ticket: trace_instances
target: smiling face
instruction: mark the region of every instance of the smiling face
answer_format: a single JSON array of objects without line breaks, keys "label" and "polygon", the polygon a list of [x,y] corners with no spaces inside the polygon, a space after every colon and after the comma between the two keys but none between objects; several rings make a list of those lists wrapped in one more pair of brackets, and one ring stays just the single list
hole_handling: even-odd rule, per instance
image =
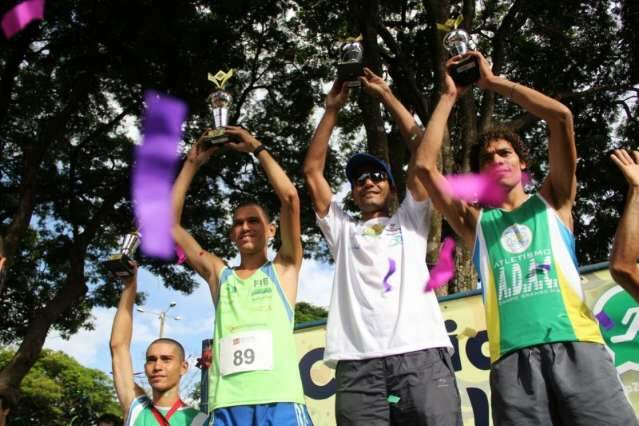
[{"label": "smiling face", "polygon": [[354,175],[351,194],[355,203],[360,209],[365,216],[381,211],[386,212],[388,208],[391,198],[394,193],[394,189],[390,183],[384,170],[372,165],[360,167]]},{"label": "smiling face", "polygon": [[145,373],[152,389],[156,391],[163,392],[174,387],[178,386],[182,375],[186,374],[187,368],[187,364],[176,345],[168,342],[159,341],[151,344],[147,350],[145,366]]},{"label": "smiling face", "polygon": [[235,211],[233,218],[233,224],[230,233],[230,238],[238,248],[241,254],[251,254],[266,250],[268,239],[275,235],[275,226],[271,224],[261,207],[256,204],[250,204],[238,207]]},{"label": "smiling face", "polygon": [[510,142],[505,139],[493,139],[486,143],[480,153],[479,162],[481,171],[492,170],[498,177],[498,182],[508,188],[512,188],[521,183],[523,170],[527,167],[526,163],[522,161]]}]

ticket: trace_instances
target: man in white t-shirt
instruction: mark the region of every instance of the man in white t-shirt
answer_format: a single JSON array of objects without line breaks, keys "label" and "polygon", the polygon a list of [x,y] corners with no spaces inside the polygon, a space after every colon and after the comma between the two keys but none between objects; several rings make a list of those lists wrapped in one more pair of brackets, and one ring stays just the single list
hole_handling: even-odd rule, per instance
[{"label": "man in white t-shirt", "polygon": [[[387,163],[369,154],[361,153],[352,157],[346,168],[346,174],[351,184],[353,200],[361,211],[361,221],[349,217],[333,199],[332,191],[324,176],[324,171],[329,139],[336,122],[337,114],[348,98],[348,86],[336,81],[325,100],[325,112],[311,141],[304,165],[304,173],[319,225],[334,259],[336,268],[328,320],[325,362],[337,372],[336,418],[338,425],[380,425],[397,424],[455,426],[462,424],[460,400],[449,352],[452,348],[435,294],[422,291],[429,276],[425,261],[431,204],[425,189],[415,177],[413,154],[408,167],[406,196],[396,213],[391,213],[390,208],[397,193],[393,176]],[[414,155],[421,132],[411,115],[397,99],[382,78],[365,68],[364,76],[360,77],[363,89],[380,100],[392,115]]]}]

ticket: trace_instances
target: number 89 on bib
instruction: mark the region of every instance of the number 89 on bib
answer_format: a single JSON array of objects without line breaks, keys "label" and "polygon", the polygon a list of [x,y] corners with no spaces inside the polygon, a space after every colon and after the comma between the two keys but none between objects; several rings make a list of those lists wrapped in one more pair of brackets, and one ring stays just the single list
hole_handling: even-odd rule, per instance
[{"label": "number 89 on bib", "polygon": [[220,372],[222,376],[235,373],[242,372],[260,370],[272,370],[272,364],[273,360],[272,353],[272,332],[269,330],[260,330],[233,334],[220,339]]}]

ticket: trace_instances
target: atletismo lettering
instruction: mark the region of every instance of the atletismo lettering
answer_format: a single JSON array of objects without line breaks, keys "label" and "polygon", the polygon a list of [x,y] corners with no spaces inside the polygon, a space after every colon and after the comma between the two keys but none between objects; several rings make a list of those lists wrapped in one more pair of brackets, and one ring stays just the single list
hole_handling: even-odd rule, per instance
[{"label": "atletismo lettering", "polygon": [[532,259],[528,262],[514,263],[497,267],[496,271],[499,302],[506,302],[522,296],[530,296],[558,290],[558,284],[557,279],[551,276],[551,256],[545,256],[542,263],[537,259]]}]

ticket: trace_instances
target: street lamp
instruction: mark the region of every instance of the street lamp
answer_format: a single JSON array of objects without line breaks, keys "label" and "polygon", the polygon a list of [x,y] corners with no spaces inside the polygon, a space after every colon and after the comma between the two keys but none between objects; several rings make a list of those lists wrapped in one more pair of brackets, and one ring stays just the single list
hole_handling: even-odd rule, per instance
[{"label": "street lamp", "polygon": [[160,332],[159,337],[163,339],[164,331],[164,324],[166,319],[169,318],[175,320],[179,320],[183,319],[179,316],[171,316],[167,314],[169,310],[176,306],[176,302],[170,302],[169,307],[165,310],[160,312],[154,311],[148,311],[141,307],[136,307],[136,310],[141,313],[146,313],[150,314],[155,315],[160,319]]}]

